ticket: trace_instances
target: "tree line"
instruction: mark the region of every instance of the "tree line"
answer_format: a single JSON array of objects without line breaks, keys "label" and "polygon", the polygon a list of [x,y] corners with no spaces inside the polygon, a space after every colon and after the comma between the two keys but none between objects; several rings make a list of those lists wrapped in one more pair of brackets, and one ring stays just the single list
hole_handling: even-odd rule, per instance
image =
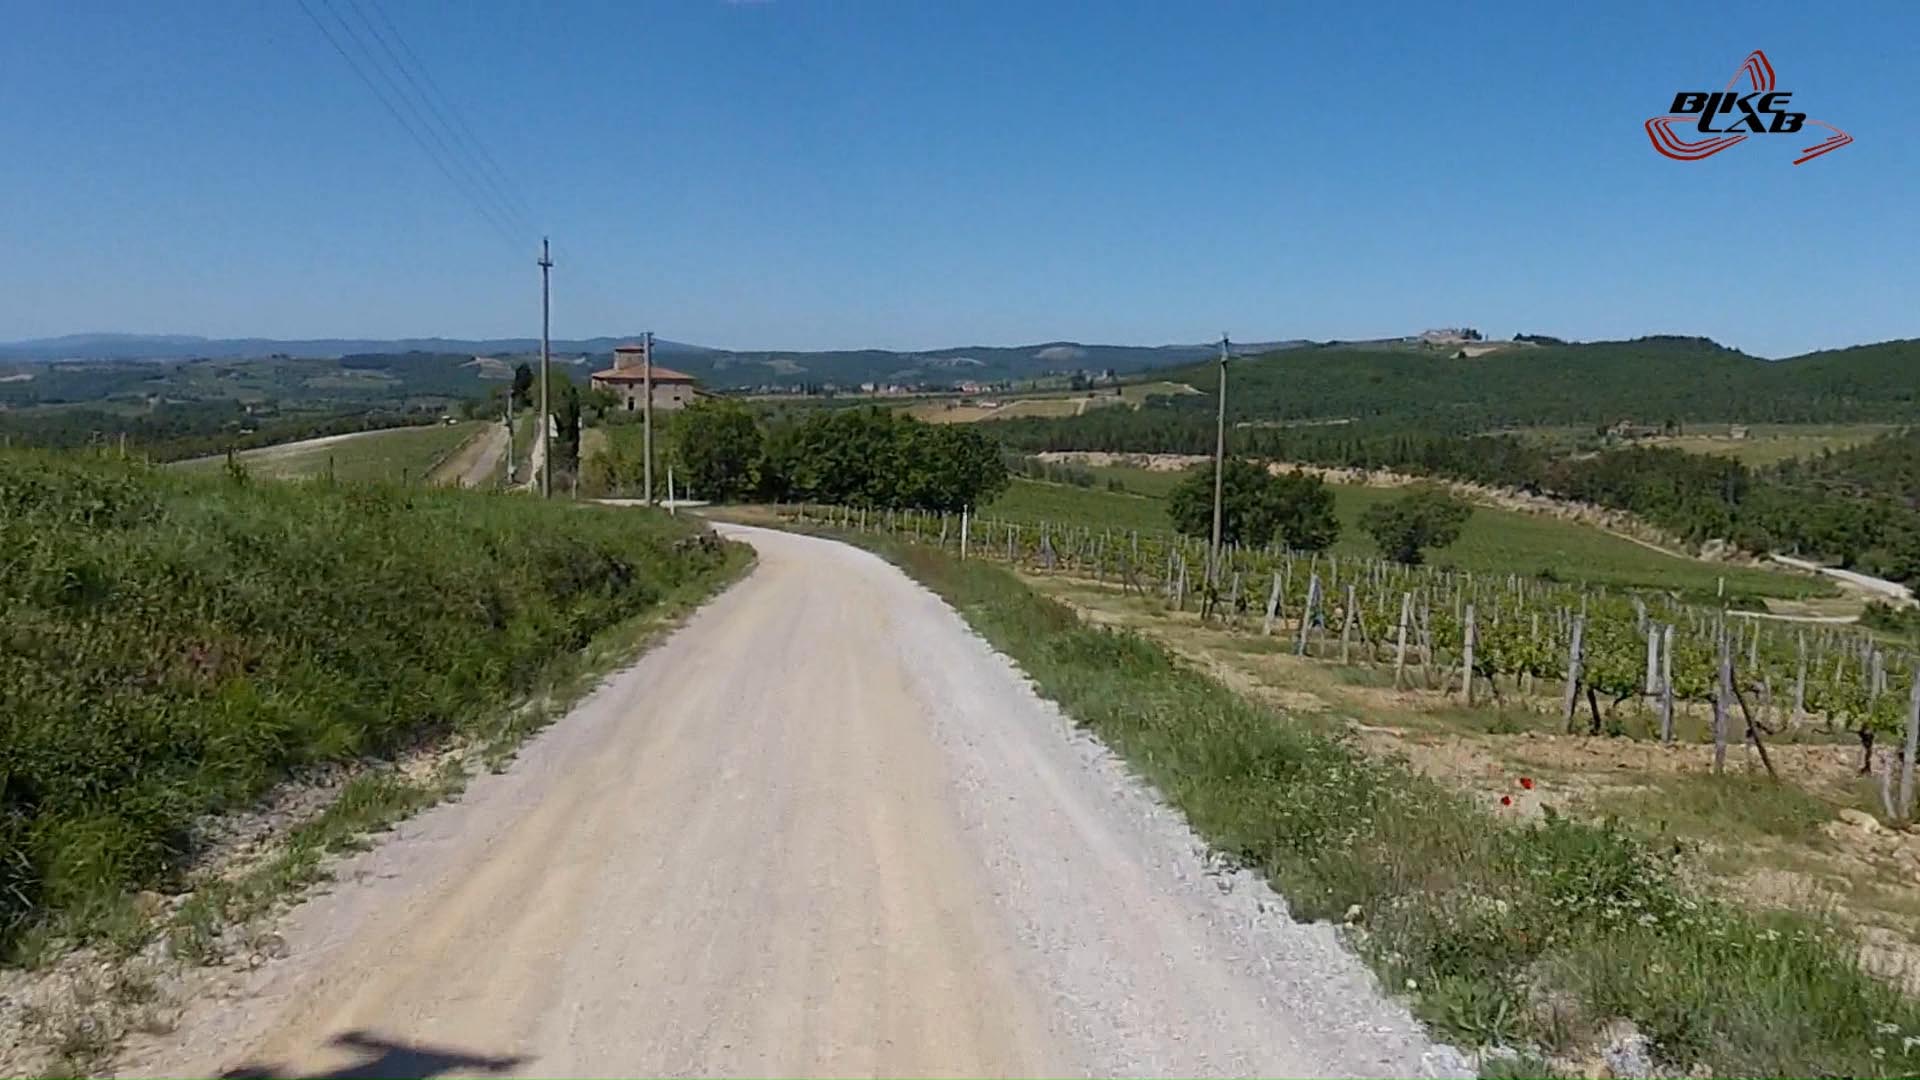
[{"label": "tree line", "polygon": [[[1731,459],[1659,447],[1637,447],[1572,457],[1514,435],[1422,430],[1418,421],[1384,420],[1342,425],[1237,428],[1233,434],[1235,449],[1252,457],[1336,467],[1390,471],[1511,488],[1628,511],[1692,543],[1722,539],[1750,552],[1792,551],[1907,583],[1920,579],[1920,436],[1905,431],[1852,449],[1765,470]],[[1181,408],[1100,409],[1077,417],[998,421],[993,430],[1010,446],[1024,451],[1079,450],[1131,452],[1210,453],[1214,419],[1201,411]]]},{"label": "tree line", "polygon": [[[664,417],[655,469],[671,463],[682,486],[709,501],[819,502],[847,506],[951,512],[977,508],[1005,490],[1011,479],[999,445],[970,425],[933,425],[881,408],[818,410],[768,420],[731,399],[706,399]],[[636,491],[645,466],[637,447],[617,440],[591,462],[591,482],[603,490]]]}]

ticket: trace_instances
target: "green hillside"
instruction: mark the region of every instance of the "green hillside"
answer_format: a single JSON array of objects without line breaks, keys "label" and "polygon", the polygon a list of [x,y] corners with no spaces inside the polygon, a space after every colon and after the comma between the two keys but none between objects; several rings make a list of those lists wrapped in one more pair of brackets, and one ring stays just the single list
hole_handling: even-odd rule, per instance
[{"label": "green hillside", "polygon": [[[1652,337],[1632,341],[1505,348],[1479,357],[1457,357],[1451,348],[1402,349],[1326,346],[1278,351],[1232,365],[1228,413],[1242,422],[1312,419],[1419,419],[1455,430],[1479,430],[1538,425],[1605,425],[1625,418],[1651,425],[1705,421],[1816,423],[1905,420],[1920,411],[1920,341],[1895,341],[1772,361],[1753,357],[1702,338]],[[1213,409],[1214,366],[1205,364],[1156,372],[1156,377],[1192,383],[1204,393],[1170,405],[1208,415]]]},{"label": "green hillside", "polygon": [[655,512],[553,505],[532,499],[363,484],[245,483],[115,462],[13,451],[0,458],[0,699],[0,948],[50,915],[78,934],[124,910],[128,891],[174,884],[199,848],[194,825],[203,814],[239,807],[294,769],[394,752],[458,729],[480,733],[503,706],[543,685],[603,630],[712,587],[740,556],[727,546],[690,542],[699,527]]}]

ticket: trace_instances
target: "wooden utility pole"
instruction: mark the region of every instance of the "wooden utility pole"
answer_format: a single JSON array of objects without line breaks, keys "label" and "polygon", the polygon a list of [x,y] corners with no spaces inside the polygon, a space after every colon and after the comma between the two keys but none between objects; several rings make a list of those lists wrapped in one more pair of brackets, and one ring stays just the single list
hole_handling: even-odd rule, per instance
[{"label": "wooden utility pole", "polygon": [[643,362],[643,498],[646,505],[653,505],[653,389],[651,369],[651,356],[653,335],[650,330],[643,335]]},{"label": "wooden utility pole", "polygon": [[1223,333],[1220,343],[1214,489],[1211,541],[1208,576],[1210,582],[1217,582],[1217,577],[1222,535],[1222,511],[1225,433],[1227,366],[1229,347],[1228,336]]},{"label": "wooden utility pole", "polygon": [[550,271],[553,265],[549,252],[548,240],[543,236],[541,257],[538,264],[542,271],[542,315],[539,444],[542,459],[540,483],[542,498],[551,497],[551,461],[550,430],[551,422],[549,388],[550,377]]},{"label": "wooden utility pole", "polygon": [[512,487],[514,472],[514,457],[515,451],[512,409],[513,403],[513,393],[510,386],[506,398],[505,422],[507,446],[506,451],[506,466],[505,487]]}]

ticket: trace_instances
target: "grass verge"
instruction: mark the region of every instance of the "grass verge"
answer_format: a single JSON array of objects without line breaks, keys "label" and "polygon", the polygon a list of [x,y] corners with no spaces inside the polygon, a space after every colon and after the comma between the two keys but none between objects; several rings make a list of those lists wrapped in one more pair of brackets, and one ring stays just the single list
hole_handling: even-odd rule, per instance
[{"label": "grass verge", "polygon": [[277,782],[311,768],[394,756],[459,735],[506,740],[514,733],[477,730],[583,663],[578,655],[601,635],[691,593],[703,595],[737,568],[743,554],[664,514],[547,504],[515,497],[341,483],[265,484],[48,455],[0,454],[0,923],[0,942],[17,962],[54,939],[128,944],[143,932],[132,902],[137,890],[177,891],[207,846],[200,823],[248,804]]},{"label": "grass verge", "polygon": [[1853,939],[1818,920],[1793,915],[1749,913],[1697,893],[1683,879],[1684,846],[1652,839],[1612,822],[1590,824],[1551,814],[1535,823],[1503,826],[1467,799],[1393,762],[1368,758],[1342,736],[1240,697],[1141,635],[1085,625],[1067,606],[1037,595],[1006,570],[980,562],[962,563],[925,548],[851,537],[876,549],[939,594],[1079,723],[1093,731],[1160,790],[1218,850],[1262,871],[1301,919],[1341,919],[1351,924],[1350,940],[1390,987],[1405,988],[1416,1014],[1449,1037],[1481,1045],[1527,1046],[1566,1062],[1591,1052],[1613,1021],[1628,1019],[1649,1039],[1659,1066],[1680,1072],[1702,1066],[1717,1075],[1894,1076],[1920,1070],[1920,1008],[1862,969]]}]

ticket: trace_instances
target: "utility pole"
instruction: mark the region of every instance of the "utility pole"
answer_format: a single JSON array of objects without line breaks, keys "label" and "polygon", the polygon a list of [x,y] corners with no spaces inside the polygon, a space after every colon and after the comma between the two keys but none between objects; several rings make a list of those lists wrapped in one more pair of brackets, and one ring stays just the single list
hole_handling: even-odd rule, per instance
[{"label": "utility pole", "polygon": [[646,505],[653,505],[653,388],[651,368],[651,356],[653,340],[653,332],[647,331],[643,338],[643,456],[644,460],[643,475],[643,498]]},{"label": "utility pole", "polygon": [[549,390],[550,375],[550,273],[553,263],[550,257],[547,238],[543,237],[541,257],[538,264],[542,271],[542,316],[539,444],[541,455],[541,493],[543,498],[551,498],[551,457],[550,434],[551,420]]},{"label": "utility pole", "polygon": [[1209,560],[1209,580],[1217,585],[1222,535],[1222,514],[1227,376],[1229,341],[1227,335],[1223,333],[1220,343],[1214,489],[1211,546]]},{"label": "utility pole", "polygon": [[515,449],[514,442],[513,415],[513,392],[510,385],[506,398],[505,423],[507,444],[506,457],[506,475],[503,487],[509,488],[513,487]]}]

